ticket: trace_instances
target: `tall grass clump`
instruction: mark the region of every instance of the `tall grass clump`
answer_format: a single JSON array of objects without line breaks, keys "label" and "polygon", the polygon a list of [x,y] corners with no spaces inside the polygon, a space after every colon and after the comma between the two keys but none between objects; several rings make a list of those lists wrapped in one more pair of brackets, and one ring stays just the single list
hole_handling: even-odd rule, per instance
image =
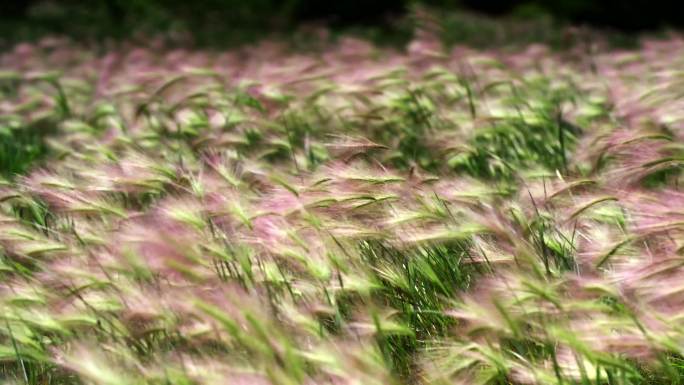
[{"label": "tall grass clump", "polygon": [[680,88],[684,41],[676,36],[657,41],[644,39],[638,49],[623,52],[607,48],[598,37],[589,57],[585,46],[555,52],[543,46],[483,50],[442,44],[439,27],[427,20],[404,51],[381,47],[350,37],[319,44],[315,51],[298,51],[271,41],[223,52],[124,44],[101,54],[56,38],[18,46],[0,55],[0,173],[0,380],[16,384],[393,384],[682,384],[683,246],[684,196],[679,189],[684,121]]}]

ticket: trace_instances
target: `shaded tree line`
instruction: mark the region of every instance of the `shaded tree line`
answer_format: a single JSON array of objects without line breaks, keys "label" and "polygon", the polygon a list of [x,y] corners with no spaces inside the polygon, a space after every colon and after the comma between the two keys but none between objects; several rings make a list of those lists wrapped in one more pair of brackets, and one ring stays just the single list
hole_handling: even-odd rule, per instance
[{"label": "shaded tree line", "polygon": [[93,37],[125,37],[134,32],[164,32],[180,27],[195,34],[199,40],[220,39],[220,34],[239,32],[245,34],[241,38],[264,31],[284,31],[305,21],[322,21],[334,27],[369,25],[388,27],[416,3],[446,9],[466,9],[491,14],[523,14],[528,17],[539,15],[551,15],[559,21],[590,24],[630,31],[667,26],[684,26],[684,14],[677,12],[677,2],[662,0],[398,0],[349,0],[331,1],[309,0],[209,0],[195,1],[175,0],[9,0],[0,2],[0,33],[13,33],[21,37],[30,33],[54,33]]}]

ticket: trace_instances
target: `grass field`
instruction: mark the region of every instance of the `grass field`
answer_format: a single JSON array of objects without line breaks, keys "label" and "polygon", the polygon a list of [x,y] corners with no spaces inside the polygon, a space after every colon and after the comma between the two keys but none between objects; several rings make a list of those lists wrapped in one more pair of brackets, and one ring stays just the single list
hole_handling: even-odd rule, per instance
[{"label": "grass field", "polygon": [[57,38],[21,45],[0,55],[0,382],[15,384],[203,384],[684,384],[684,196],[679,187],[684,151],[684,39],[675,35],[661,40],[642,39],[638,48],[622,51],[593,36],[558,52],[541,45],[499,49],[445,48],[427,25],[403,51],[348,37],[295,50],[283,43],[270,42],[224,51],[170,49],[150,40],[146,46],[120,45],[102,53]]}]

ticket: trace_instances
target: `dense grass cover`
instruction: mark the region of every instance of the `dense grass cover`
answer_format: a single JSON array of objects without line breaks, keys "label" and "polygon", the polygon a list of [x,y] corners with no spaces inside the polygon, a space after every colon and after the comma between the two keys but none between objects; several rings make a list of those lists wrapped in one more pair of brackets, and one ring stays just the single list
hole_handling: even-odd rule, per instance
[{"label": "dense grass cover", "polygon": [[0,380],[15,384],[509,384],[670,384],[683,382],[684,194],[678,189],[684,135],[683,40],[644,41],[636,51],[603,50],[599,40],[558,53],[536,45],[523,50],[445,49],[431,33],[422,31],[402,53],[349,38],[297,53],[276,42],[225,52],[122,46],[103,55],[51,38],[0,55],[0,166],[5,179],[0,186]]}]

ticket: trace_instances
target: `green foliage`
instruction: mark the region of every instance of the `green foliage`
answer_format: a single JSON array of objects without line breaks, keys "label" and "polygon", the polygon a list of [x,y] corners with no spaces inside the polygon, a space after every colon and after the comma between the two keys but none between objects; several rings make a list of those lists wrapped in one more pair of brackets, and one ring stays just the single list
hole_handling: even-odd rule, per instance
[{"label": "green foliage", "polygon": [[7,121],[4,126],[0,127],[0,167],[1,175],[6,178],[11,178],[18,174],[24,173],[38,160],[45,154],[46,149],[43,142],[44,132],[49,130],[51,122],[38,122],[32,123],[28,126],[23,126],[19,123],[15,121]]},{"label": "green foliage", "polygon": [[[681,348],[684,280],[681,175],[681,89],[682,42],[651,42],[631,55],[609,51],[584,59],[536,46],[510,51],[446,50],[439,28],[431,29],[428,15],[414,41],[403,52],[354,39],[320,40],[314,53],[271,42],[251,49],[221,51],[113,48],[106,57],[60,40],[20,46],[0,57],[10,70],[1,75],[0,168],[7,180],[0,185],[0,380],[28,384],[92,384],[96,385],[252,383],[281,385],[319,383],[370,384],[661,384],[682,382]],[[151,2],[109,2],[145,13]],[[249,6],[236,4],[235,17],[250,18]],[[193,11],[193,4],[172,4]]]}]

